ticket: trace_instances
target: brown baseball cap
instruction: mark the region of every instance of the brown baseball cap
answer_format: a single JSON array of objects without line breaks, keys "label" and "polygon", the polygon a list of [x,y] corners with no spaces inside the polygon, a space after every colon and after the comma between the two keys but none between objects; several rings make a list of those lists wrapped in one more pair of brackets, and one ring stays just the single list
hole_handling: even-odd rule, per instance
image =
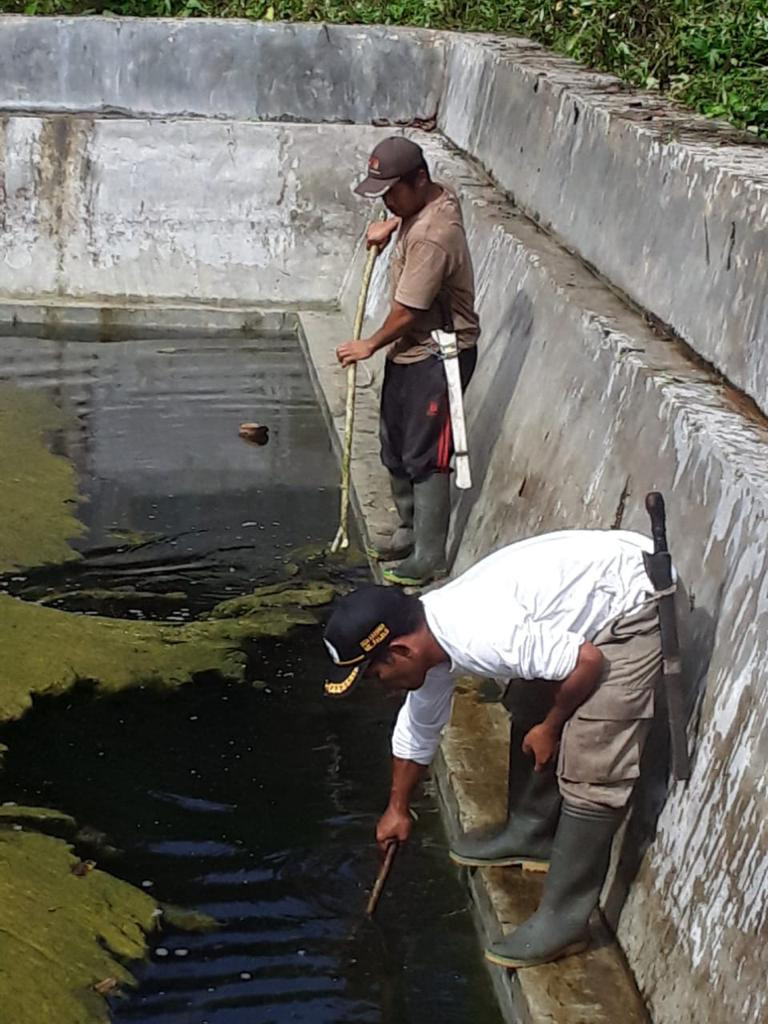
[{"label": "brown baseball cap", "polygon": [[381,141],[373,150],[368,161],[368,176],[354,188],[354,193],[367,198],[380,198],[403,176],[426,164],[421,146],[403,136],[394,136]]}]

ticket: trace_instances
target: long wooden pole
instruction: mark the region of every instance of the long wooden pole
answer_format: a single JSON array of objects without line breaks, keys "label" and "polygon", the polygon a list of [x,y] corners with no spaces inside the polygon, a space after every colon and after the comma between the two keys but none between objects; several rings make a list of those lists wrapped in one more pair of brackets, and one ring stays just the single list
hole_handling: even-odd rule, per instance
[{"label": "long wooden pole", "polygon": [[382,864],[374,884],[366,909],[366,913],[368,917],[372,917],[375,911],[394,860],[399,845],[397,841],[393,841],[387,847],[384,860]]},{"label": "long wooden pole", "polygon": [[[348,529],[349,523],[350,477],[355,409],[356,379],[357,363],[352,363],[347,369],[346,407],[344,444],[342,458],[342,465],[339,527],[330,548],[331,553],[346,549],[349,544]],[[374,265],[380,250],[378,246],[372,246],[369,250],[364,270],[354,323],[353,340],[358,341],[361,337],[369,289]]]}]

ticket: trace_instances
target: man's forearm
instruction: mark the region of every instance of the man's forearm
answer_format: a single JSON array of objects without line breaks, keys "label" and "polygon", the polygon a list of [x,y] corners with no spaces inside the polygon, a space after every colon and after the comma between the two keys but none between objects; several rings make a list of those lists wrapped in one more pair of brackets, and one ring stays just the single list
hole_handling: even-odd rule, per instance
[{"label": "man's forearm", "polygon": [[427,767],[414,761],[393,757],[392,762],[392,778],[389,803],[390,808],[403,812],[408,812],[412,795],[426,773]]},{"label": "man's forearm", "polygon": [[578,661],[574,669],[559,686],[554,703],[543,724],[549,729],[559,735],[565,723],[579,706],[589,697],[598,684],[603,666],[603,656],[599,649],[590,643],[584,643],[580,649]]},{"label": "man's forearm", "polygon": [[372,351],[377,351],[401,337],[413,324],[416,318],[415,313],[409,308],[398,303],[394,302],[390,311],[381,327],[367,339]]}]

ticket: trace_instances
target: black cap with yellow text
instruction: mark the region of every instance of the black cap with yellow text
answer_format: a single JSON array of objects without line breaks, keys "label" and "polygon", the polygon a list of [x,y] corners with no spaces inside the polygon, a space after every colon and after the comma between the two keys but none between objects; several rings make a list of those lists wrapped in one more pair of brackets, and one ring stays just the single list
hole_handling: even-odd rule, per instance
[{"label": "black cap with yellow text", "polygon": [[323,635],[324,642],[335,667],[329,671],[324,688],[326,696],[345,697],[363,676],[370,661],[385,649],[393,639],[410,633],[414,627],[414,603],[419,599],[395,587],[366,586],[337,600]]},{"label": "black cap with yellow text", "polygon": [[420,146],[404,136],[393,136],[382,141],[373,150],[368,161],[368,176],[353,189],[355,193],[366,198],[377,198],[382,196],[402,177],[425,165],[425,158]]}]

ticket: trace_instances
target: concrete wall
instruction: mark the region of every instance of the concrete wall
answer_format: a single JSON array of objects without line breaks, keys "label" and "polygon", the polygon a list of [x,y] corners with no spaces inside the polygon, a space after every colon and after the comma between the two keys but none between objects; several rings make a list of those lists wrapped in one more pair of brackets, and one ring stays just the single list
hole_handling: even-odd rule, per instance
[{"label": "concrete wall", "polygon": [[[612,92],[614,85],[519,41],[452,38],[439,123],[450,139],[479,159],[563,244],[526,219],[468,162],[435,137],[421,135],[437,172],[460,187],[476,270],[483,333],[481,360],[467,399],[476,488],[457,502],[452,544],[459,569],[505,541],[560,526],[626,526],[647,530],[641,499],[655,486],[669,496],[669,532],[688,607],[686,649],[695,755],[692,781],[666,794],[662,738],[652,744],[645,785],[605,902],[656,1024],[762,1022],[768,1014],[766,892],[768,885],[765,658],[768,641],[766,425],[676,343],[665,341],[567,250],[577,252],[760,400],[765,398],[764,163],[762,151],[720,146],[701,127],[639,97]],[[345,278],[341,305],[348,311],[360,280],[352,254],[371,206],[350,196],[349,186],[371,145],[389,129],[250,123],[251,118],[398,120],[434,113],[442,45],[433,36],[377,30],[370,37],[395,53],[367,61],[363,30],[267,27],[161,23],[0,19],[0,94],[27,110],[113,107],[158,118],[6,115],[0,139],[0,299],[38,301],[307,304],[332,302]],[[251,68],[261,84],[250,90],[238,47],[244,38],[283,56]],[[376,268],[372,314],[386,308],[385,264]],[[401,68],[401,83],[384,103],[377,85],[393,65]],[[157,42],[186,32],[183,59],[173,60]],[[324,37],[361,58],[342,67]],[[322,344],[331,346],[341,325],[336,317]],[[311,59],[290,48],[313,39]]]},{"label": "concrete wall", "polygon": [[454,143],[477,158],[506,192],[625,294],[668,326],[768,412],[768,147],[749,144],[731,128],[681,111],[651,94],[638,94],[610,76],[587,73],[573,62],[555,56],[527,40],[450,36],[439,126]]},{"label": "concrete wall", "polygon": [[[482,329],[480,362],[466,397],[475,488],[457,497],[453,541],[456,572],[508,541],[556,528],[621,526],[649,532],[643,501],[646,492],[659,487],[669,499],[668,534],[682,583],[691,743],[695,745],[692,780],[666,792],[664,734],[654,737],[645,768],[646,780],[611,887],[604,894],[605,909],[614,919],[630,884],[628,897],[617,923],[619,937],[656,1024],[762,1022],[768,1014],[768,995],[763,982],[768,966],[768,778],[765,771],[768,706],[764,664],[768,655],[768,479],[765,473],[768,427],[745,416],[726,388],[688,360],[678,345],[663,340],[579,263],[510,206],[462,160],[436,144],[429,148],[438,175],[458,184],[476,268]],[[380,312],[386,305],[385,281],[380,277],[372,307]]]},{"label": "concrete wall", "polygon": [[193,116],[309,122],[340,121],[367,123],[377,119],[409,123],[415,118],[435,118],[443,64],[443,45],[438,33],[383,27],[365,29],[354,26],[268,24],[250,21],[181,20],[106,18],[29,18],[0,16],[0,110],[116,112],[136,116]]},{"label": "concrete wall", "polygon": [[358,129],[352,137],[342,126],[273,125],[214,121],[115,119],[68,116],[9,116],[0,121],[0,298],[7,299],[55,298],[184,300],[271,304],[333,302],[346,273],[349,252],[362,227],[363,213],[349,186],[366,166],[367,154],[380,129]]}]

